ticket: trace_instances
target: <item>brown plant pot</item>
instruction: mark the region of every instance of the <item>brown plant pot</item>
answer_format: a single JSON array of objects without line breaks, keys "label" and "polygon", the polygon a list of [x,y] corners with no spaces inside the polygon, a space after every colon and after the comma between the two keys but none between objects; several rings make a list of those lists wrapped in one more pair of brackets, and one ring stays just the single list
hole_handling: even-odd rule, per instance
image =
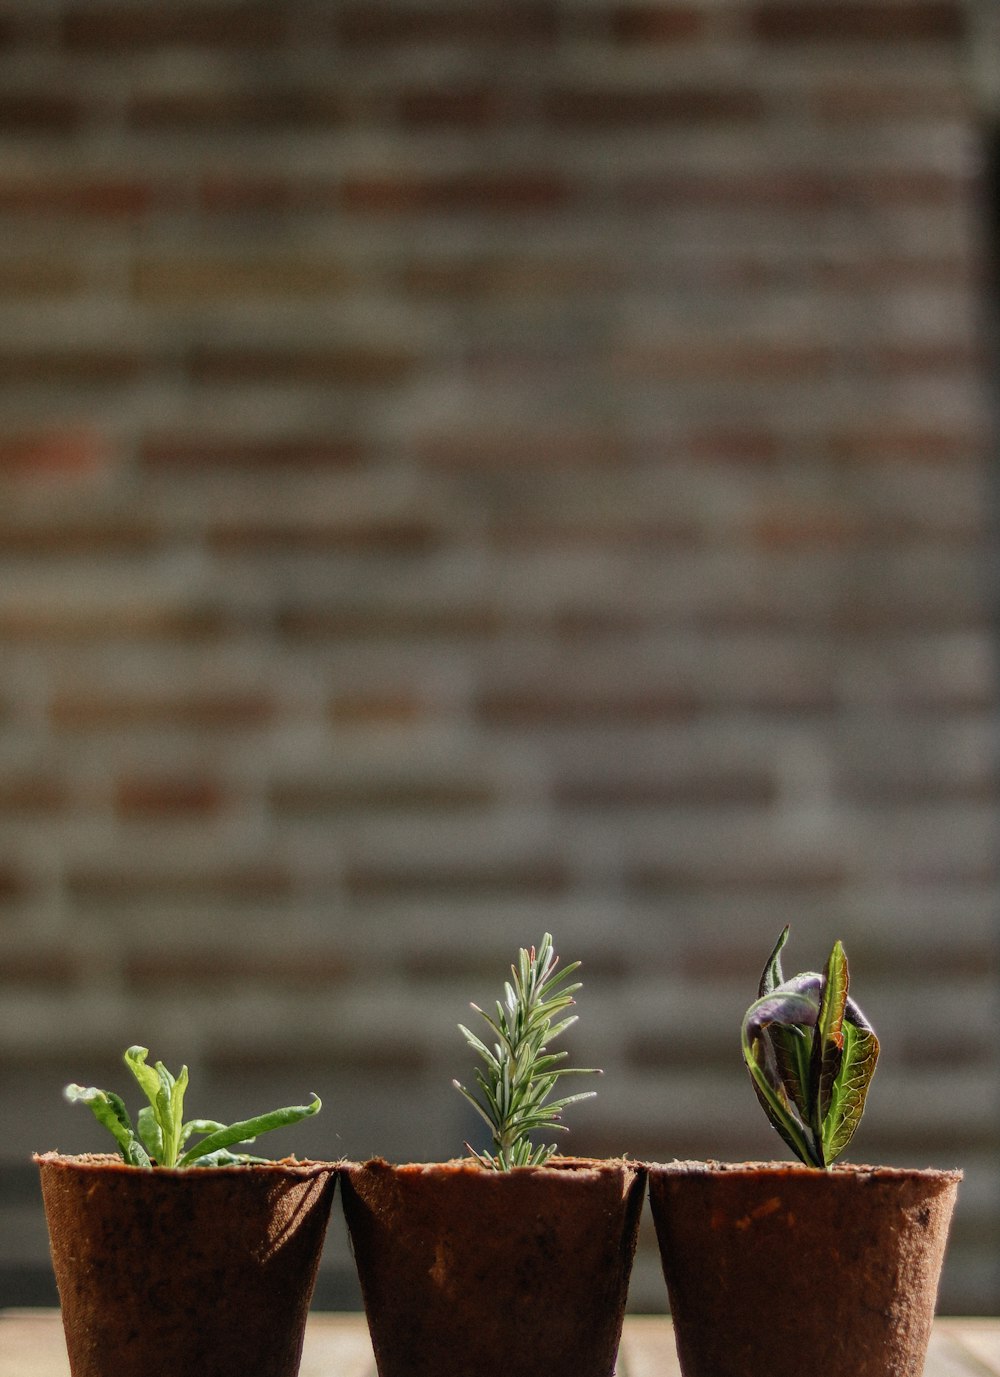
[{"label": "brown plant pot", "polygon": [[343,1167],[342,1198],[380,1377],[609,1377],[614,1371],[645,1185],[645,1169],[637,1163],[556,1157],[543,1167],[494,1172],[468,1159],[446,1163],[393,1166],[378,1160]]},{"label": "brown plant pot", "polygon": [[336,1183],[337,1168],[332,1164],[287,1161],[257,1166],[150,1170],[127,1166],[115,1155],[36,1155],[72,1377],[149,1377],[153,1374],[196,1374],[200,1377],[292,1377],[298,1372],[306,1318]]},{"label": "brown plant pot", "polygon": [[961,1172],[840,1165],[824,1170],[787,1163],[676,1163],[650,1166],[649,1192],[683,1377],[801,1377],[806,1369],[862,1377],[918,1377],[923,1371],[947,1235]]}]

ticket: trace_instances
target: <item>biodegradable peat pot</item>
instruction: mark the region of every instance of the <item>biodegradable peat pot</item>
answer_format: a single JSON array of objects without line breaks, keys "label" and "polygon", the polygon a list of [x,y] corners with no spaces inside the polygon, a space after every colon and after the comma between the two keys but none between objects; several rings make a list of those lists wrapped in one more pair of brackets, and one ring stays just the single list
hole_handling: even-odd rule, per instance
[{"label": "biodegradable peat pot", "polygon": [[495,1172],[469,1159],[437,1164],[392,1165],[380,1160],[343,1166],[342,1198],[380,1377],[610,1377],[614,1370],[645,1187],[645,1168],[633,1162],[554,1157],[545,1165]]},{"label": "biodegradable peat pot", "polygon": [[860,1377],[920,1377],[924,1366],[948,1230],[961,1172],[838,1164],[824,1170],[790,1163],[677,1162],[649,1167],[649,1192],[683,1377],[801,1377],[805,1368]]},{"label": "biodegradable peat pot", "polygon": [[306,1319],[336,1183],[337,1167],[333,1164],[287,1161],[248,1166],[144,1169],[130,1166],[114,1155],[67,1156],[51,1152],[37,1157],[72,1377],[150,1377],[154,1374],[195,1374],[199,1377],[293,1377],[298,1371]]}]

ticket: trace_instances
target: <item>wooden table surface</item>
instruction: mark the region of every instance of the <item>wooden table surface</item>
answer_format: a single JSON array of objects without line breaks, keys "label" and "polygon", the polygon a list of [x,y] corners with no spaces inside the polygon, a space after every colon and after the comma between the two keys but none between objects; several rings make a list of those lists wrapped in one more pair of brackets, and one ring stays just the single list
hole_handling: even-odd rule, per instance
[{"label": "wooden table surface", "polygon": [[[0,1377],[68,1377],[69,1371],[58,1312],[45,1310],[0,1311]],[[363,1315],[312,1314],[309,1321],[299,1377],[375,1377],[375,1365]],[[989,1318],[955,1319],[938,1319],[930,1346],[924,1377],[1000,1377],[1000,1320]],[[617,1377],[680,1377],[668,1318],[658,1316],[630,1316],[626,1319]]]}]

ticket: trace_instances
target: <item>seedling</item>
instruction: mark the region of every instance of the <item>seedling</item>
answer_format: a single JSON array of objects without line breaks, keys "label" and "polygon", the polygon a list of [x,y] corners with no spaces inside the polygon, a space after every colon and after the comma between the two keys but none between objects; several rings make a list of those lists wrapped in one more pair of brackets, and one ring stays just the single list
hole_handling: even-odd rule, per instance
[{"label": "seedling", "polygon": [[[284,1108],[229,1125],[206,1119],[183,1120],[183,1105],[189,1072],[185,1065],[175,1078],[159,1060],[152,1068],[147,1063],[148,1049],[134,1045],[124,1053],[124,1060],[150,1103],[140,1109],[134,1129],[123,1099],[113,1092],[72,1084],[63,1091],[68,1100],[86,1104],[100,1123],[111,1131],[127,1164],[143,1168],[236,1165],[268,1160],[228,1151],[231,1147],[252,1142],[259,1134],[295,1123],[320,1111],[321,1101],[315,1095],[309,1105]],[[186,1146],[194,1134],[204,1135],[199,1142]]]},{"label": "seedling", "polygon": [[790,930],[785,926],[761,975],[757,1000],[749,1007],[742,1024],[742,1050],[757,1096],[778,1133],[805,1164],[824,1168],[833,1163],[850,1141],[860,1121],[879,1050],[878,1038],[858,1006],[848,995],[849,976],[847,958],[840,940],[835,943],[823,974],[805,972],[784,981],[779,957]]},{"label": "seedling", "polygon": [[596,1092],[583,1092],[556,1100],[547,1101],[560,1076],[595,1073],[593,1068],[568,1068],[559,1065],[566,1052],[549,1053],[548,1044],[577,1021],[573,1014],[554,1024],[553,1020],[572,1004],[580,983],[565,984],[580,963],[575,961],[556,974],[557,959],[550,934],[546,933],[539,948],[520,949],[517,964],[511,967],[512,981],[505,983],[503,1001],[497,1001],[495,1020],[476,1005],[470,1006],[483,1017],[497,1040],[491,1048],[461,1023],[460,1031],[485,1064],[474,1072],[480,1093],[479,1097],[456,1081],[452,1082],[475,1108],[491,1130],[493,1153],[472,1152],[484,1166],[503,1172],[517,1166],[542,1166],[556,1151],[555,1144],[533,1145],[529,1135],[538,1130],[567,1131],[560,1121],[563,1108]]}]

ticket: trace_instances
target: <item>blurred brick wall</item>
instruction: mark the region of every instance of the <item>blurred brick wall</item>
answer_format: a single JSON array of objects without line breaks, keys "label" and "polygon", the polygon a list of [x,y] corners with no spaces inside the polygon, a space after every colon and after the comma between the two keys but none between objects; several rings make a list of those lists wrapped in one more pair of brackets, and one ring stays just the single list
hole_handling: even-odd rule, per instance
[{"label": "blurred brick wall", "polygon": [[[0,2],[0,888],[0,1276],[6,1301],[52,1299],[30,1150],[99,1146],[98,1129],[58,1093],[72,1078],[126,1089],[119,1053],[135,1040],[192,1069],[191,1112],[235,1116],[321,1092],[324,1114],[278,1146],[323,1155],[452,1156],[477,1129],[449,1081],[472,1070],[455,1023],[496,993],[517,947],[551,929],[564,956],[586,961],[573,1059],[605,1068],[598,1099],[577,1108],[567,1150],[737,1157],[779,1154],[738,1062],[738,1022],[781,924],[793,923],[788,969],[816,967],[840,935],[885,1051],[854,1158],[967,1167],[941,1305],[955,1311],[997,1307],[997,746],[980,147],[962,7],[954,0],[413,0],[132,3]],[[319,1293],[323,1304],[357,1300],[337,1215]],[[632,1298],[637,1309],[666,1302],[647,1233]]]}]

